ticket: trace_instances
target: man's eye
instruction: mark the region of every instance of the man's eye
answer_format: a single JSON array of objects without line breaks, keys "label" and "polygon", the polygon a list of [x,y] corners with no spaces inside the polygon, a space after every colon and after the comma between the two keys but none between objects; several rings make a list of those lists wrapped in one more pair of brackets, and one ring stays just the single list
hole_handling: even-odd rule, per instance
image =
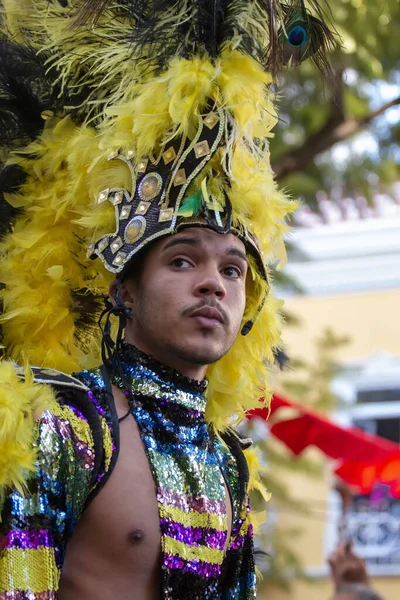
[{"label": "man's eye", "polygon": [[241,277],[242,273],[240,269],[238,267],[234,266],[227,266],[229,267],[225,267],[223,271],[226,276],[232,279],[238,279]]},{"label": "man's eye", "polygon": [[181,269],[189,268],[191,265],[191,263],[186,259],[179,257],[178,257],[174,259],[173,260],[171,263],[174,267]]}]

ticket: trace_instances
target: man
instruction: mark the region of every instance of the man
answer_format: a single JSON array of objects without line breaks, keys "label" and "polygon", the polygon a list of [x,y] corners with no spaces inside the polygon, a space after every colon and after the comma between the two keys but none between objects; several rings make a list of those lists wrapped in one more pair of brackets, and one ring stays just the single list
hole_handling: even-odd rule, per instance
[{"label": "man", "polygon": [[[122,285],[123,302],[132,312],[132,319],[127,321],[125,340],[147,354],[140,354],[127,344],[122,347],[131,367],[136,357],[153,371],[162,375],[163,387],[172,381],[182,395],[189,389],[191,393],[201,391],[208,364],[224,356],[238,334],[244,311],[247,264],[244,244],[232,234],[222,236],[208,229],[188,228],[172,237],[155,243],[147,254],[140,278],[126,279]],[[140,429],[132,418],[121,423],[119,457],[109,482],[88,508],[72,539],[68,549],[61,579],[61,589],[65,598],[91,598],[106,597],[103,590],[106,583],[99,578],[99,571],[107,574],[107,581],[113,580],[112,597],[129,598],[134,588],[136,598],[157,598],[160,585],[160,538],[167,530],[160,529],[157,502],[168,499],[166,479],[157,489],[140,437]],[[209,543],[203,545],[198,559],[212,547],[212,558],[227,551],[232,529],[232,507],[227,484],[222,478],[215,478],[212,497],[227,512],[222,517],[216,513],[209,515],[213,522],[212,533],[204,533]],[[113,393],[119,418],[123,417],[130,408],[122,389],[114,384]],[[180,427],[178,445],[191,442],[189,435],[199,432],[203,415],[198,414],[195,426]],[[159,456],[153,467],[160,485],[162,473],[157,472]],[[178,477],[173,464],[169,473],[170,478]],[[168,468],[167,457],[163,454],[162,468]],[[180,486],[175,480],[170,488],[177,491]],[[110,566],[110,555],[120,558]],[[169,418],[170,435],[175,420]],[[179,525],[169,520],[169,530]],[[138,415],[139,427],[143,422],[143,415]],[[210,495],[206,484],[201,492]],[[195,469],[206,467],[200,461]],[[183,410],[180,419],[188,419]],[[96,523],[104,523],[103,527],[96,527]],[[166,411],[162,419],[169,419]],[[219,544],[213,539],[218,535]]]},{"label": "man", "polygon": [[[279,304],[271,296],[265,261],[281,254],[284,219],[296,206],[276,189],[269,163],[268,138],[276,119],[270,89],[271,77],[262,67],[266,36],[271,35],[270,67],[290,61],[290,47],[295,61],[322,50],[327,27],[316,18],[269,3],[267,9],[256,2],[234,7],[192,3],[78,2],[3,0],[5,56],[1,80],[6,101],[4,141],[17,152],[10,155],[3,171],[1,204],[5,236],[1,245],[0,277],[4,310],[1,320],[6,359],[39,365],[31,371],[4,360],[0,365],[0,504],[1,512],[0,597],[20,600],[42,598],[54,600],[247,599],[255,597],[255,571],[248,497],[249,473],[243,451],[249,443],[238,438],[231,428],[265,393],[274,348],[279,344]],[[102,298],[109,287],[110,300],[101,316],[102,336],[96,328]]]},{"label": "man", "polygon": [[329,559],[331,574],[335,589],[335,593],[331,600],[383,600],[381,596],[374,591],[370,586],[367,572],[365,562],[354,553],[352,545],[339,545],[338,547]]}]

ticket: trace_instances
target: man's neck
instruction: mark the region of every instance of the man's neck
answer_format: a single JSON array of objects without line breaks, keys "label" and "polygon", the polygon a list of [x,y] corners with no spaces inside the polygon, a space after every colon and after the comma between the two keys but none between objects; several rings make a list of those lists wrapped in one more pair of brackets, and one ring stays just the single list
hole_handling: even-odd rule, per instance
[{"label": "man's neck", "polygon": [[173,369],[182,375],[191,379],[201,381],[205,378],[207,370],[207,365],[194,365],[183,360],[182,360],[170,353],[166,355],[156,349],[149,348],[145,343],[134,340],[128,332],[126,332],[125,339],[127,343],[133,345],[142,352],[152,357],[165,366]]}]

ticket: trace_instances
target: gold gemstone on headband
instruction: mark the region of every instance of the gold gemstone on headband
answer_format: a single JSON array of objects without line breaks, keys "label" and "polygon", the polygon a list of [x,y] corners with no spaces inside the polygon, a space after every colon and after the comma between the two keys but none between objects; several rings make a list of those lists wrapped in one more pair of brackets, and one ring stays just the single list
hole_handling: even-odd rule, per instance
[{"label": "gold gemstone on headband", "polygon": [[127,257],[127,254],[124,252],[119,252],[116,256],[113,261],[113,265],[118,266],[123,265]]},{"label": "gold gemstone on headband", "polygon": [[165,165],[166,165],[173,161],[176,157],[176,153],[174,147],[171,147],[167,149],[162,155]]},{"label": "gold gemstone on headband", "polygon": [[178,170],[175,176],[174,182],[174,186],[183,185],[186,181],[187,180],[185,170],[184,168]]},{"label": "gold gemstone on headband", "polygon": [[121,208],[121,209],[119,217],[120,220],[124,220],[126,219],[130,216],[131,210],[131,206],[126,206],[126,205]]},{"label": "gold gemstone on headband", "polygon": [[126,227],[124,233],[124,239],[126,243],[133,244],[142,237],[145,231],[146,227],[146,219],[142,216],[137,216],[133,217]]},{"label": "gold gemstone on headband", "polygon": [[118,237],[113,241],[111,242],[110,247],[113,254],[114,254],[123,246],[123,242],[121,238],[119,237]]},{"label": "gold gemstone on headband", "polygon": [[126,158],[129,160],[133,158],[134,154],[134,151],[133,150],[129,150],[126,154]]},{"label": "gold gemstone on headband", "polygon": [[137,168],[137,169],[139,173],[143,173],[146,172],[147,167],[148,163],[148,159],[143,159],[138,163]]},{"label": "gold gemstone on headband", "polygon": [[106,201],[107,201],[109,194],[109,188],[105,189],[106,190],[101,191],[98,197],[98,203],[100,204]]},{"label": "gold gemstone on headband", "polygon": [[114,206],[122,203],[123,199],[124,196],[123,191],[113,192],[111,199],[111,202]]},{"label": "gold gemstone on headband", "polygon": [[158,221],[159,223],[164,222],[171,221],[173,217],[174,213],[174,209],[172,208],[168,208],[166,209],[161,209],[159,215]]},{"label": "gold gemstone on headband", "polygon": [[209,141],[205,140],[195,144],[194,149],[195,154],[196,158],[200,158],[209,154],[210,151],[208,142]]},{"label": "gold gemstone on headband", "polygon": [[141,201],[138,205],[135,211],[135,214],[144,215],[146,214],[151,205],[151,202]]},{"label": "gold gemstone on headband", "polygon": [[162,188],[162,177],[157,173],[148,173],[142,180],[140,184],[138,189],[139,197],[143,200],[152,200],[158,195]]},{"label": "gold gemstone on headband", "polygon": [[117,157],[119,153],[119,151],[117,150],[115,150],[111,152],[107,157],[108,160],[111,160]]},{"label": "gold gemstone on headband", "polygon": [[217,113],[213,112],[210,112],[204,119],[204,123],[209,129],[213,129],[213,128],[219,121],[219,117]]},{"label": "gold gemstone on headband", "polygon": [[104,237],[98,242],[97,247],[96,249],[99,253],[104,251],[105,249],[109,244],[109,239],[108,237]]}]

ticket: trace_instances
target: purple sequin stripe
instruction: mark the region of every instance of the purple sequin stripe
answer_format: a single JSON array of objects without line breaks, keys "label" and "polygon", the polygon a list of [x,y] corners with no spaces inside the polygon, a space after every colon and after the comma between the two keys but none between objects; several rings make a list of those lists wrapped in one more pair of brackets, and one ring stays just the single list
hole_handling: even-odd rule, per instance
[{"label": "purple sequin stripe", "polygon": [[158,497],[158,502],[161,504],[168,504],[186,512],[193,510],[200,513],[204,513],[220,515],[225,515],[226,511],[226,503],[223,501],[216,501],[203,497],[196,498],[191,495],[180,495],[179,493],[163,488],[159,488]]},{"label": "purple sequin stripe", "polygon": [[105,415],[105,411],[103,407],[101,405],[99,400],[97,399],[92,390],[89,390],[87,394],[90,399],[95,406],[97,411],[100,415],[104,417]]},{"label": "purple sequin stripe", "polygon": [[246,538],[253,538],[253,528],[252,524],[249,524],[247,531],[248,532],[244,535],[238,536],[233,539],[229,547],[229,550],[237,550],[243,548]]},{"label": "purple sequin stripe", "polygon": [[58,592],[48,591],[44,592],[40,592],[20,591],[18,590],[16,591],[0,592],[0,600],[58,600]]},{"label": "purple sequin stripe", "polygon": [[164,556],[164,564],[168,569],[192,573],[202,577],[210,578],[211,577],[219,577],[221,573],[221,564],[215,564],[202,561],[190,560],[186,560],[176,555],[166,554]]},{"label": "purple sequin stripe", "polygon": [[160,519],[161,530],[163,534],[192,546],[198,546],[203,545],[214,549],[223,550],[226,540],[227,532],[213,529],[206,529],[199,527],[186,527],[179,523],[166,519]]},{"label": "purple sequin stripe", "polygon": [[3,549],[19,548],[26,549],[36,549],[39,547],[54,547],[54,540],[49,530],[38,530],[36,531],[11,531],[7,534],[7,538]]}]

